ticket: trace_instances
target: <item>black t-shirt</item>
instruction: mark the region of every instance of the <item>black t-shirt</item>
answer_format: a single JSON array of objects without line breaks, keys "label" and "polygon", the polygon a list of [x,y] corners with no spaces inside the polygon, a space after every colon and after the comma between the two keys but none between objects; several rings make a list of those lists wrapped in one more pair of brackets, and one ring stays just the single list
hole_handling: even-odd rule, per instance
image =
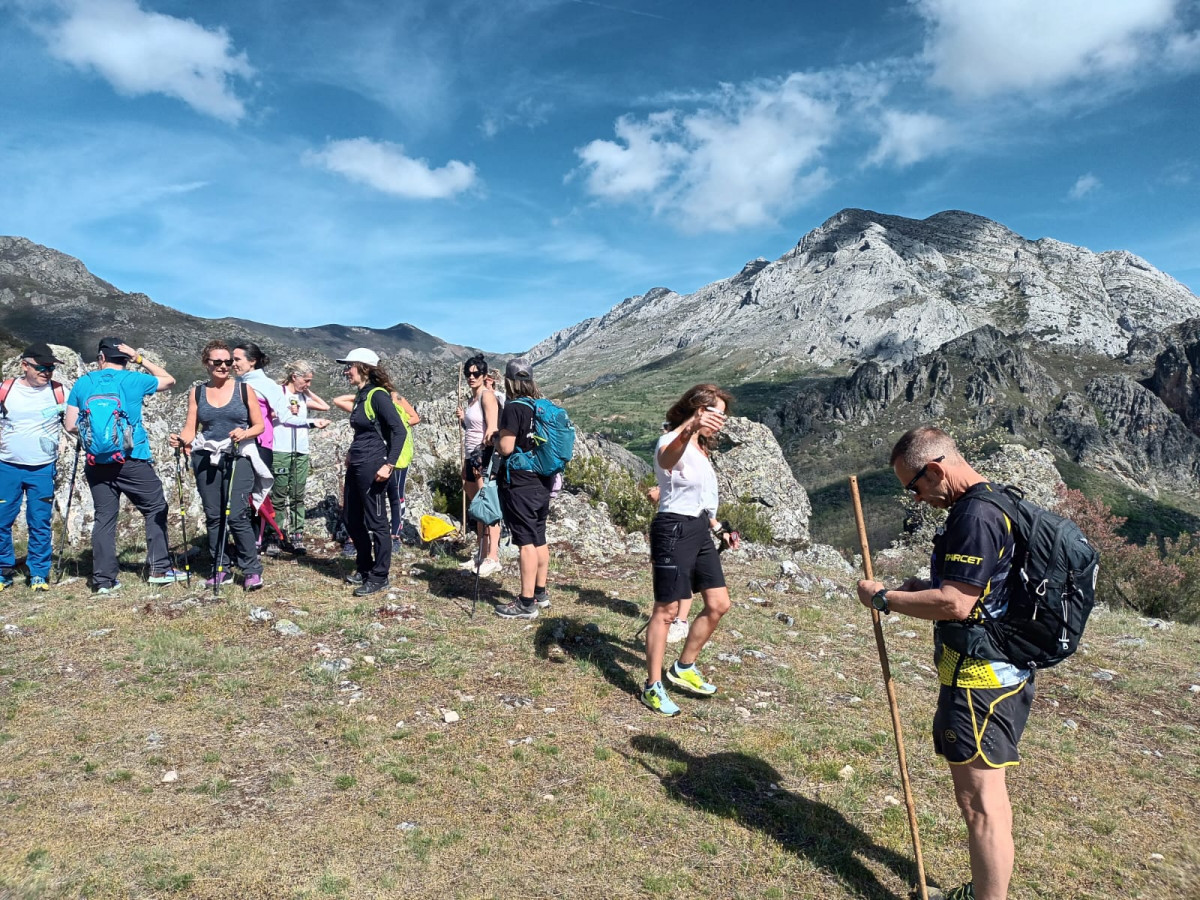
[{"label": "black t-shirt", "polygon": [[[531,451],[535,445],[532,438],[534,417],[534,408],[523,400],[509,397],[501,412],[499,427],[500,431],[510,432],[516,436],[515,451]],[[501,486],[507,482],[510,486],[537,484],[548,487],[553,479],[548,476],[544,477],[529,471],[511,471],[500,479]]]},{"label": "black t-shirt", "polygon": [[367,416],[364,405],[367,396],[373,386],[367,385],[360,389],[355,398],[350,417],[350,423],[355,434],[348,451],[349,463],[357,465],[369,464],[378,467],[388,463],[394,466],[406,441],[407,431],[387,390],[380,388],[370,398],[375,417],[374,424]]}]

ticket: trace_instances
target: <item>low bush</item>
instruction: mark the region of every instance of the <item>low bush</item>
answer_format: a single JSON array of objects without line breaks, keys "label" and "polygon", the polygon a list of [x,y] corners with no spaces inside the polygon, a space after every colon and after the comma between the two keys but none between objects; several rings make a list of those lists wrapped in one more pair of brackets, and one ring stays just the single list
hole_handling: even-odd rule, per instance
[{"label": "low bush", "polygon": [[1149,535],[1145,544],[1133,544],[1118,532],[1127,519],[1114,514],[1102,500],[1089,498],[1076,489],[1060,488],[1057,512],[1072,519],[1101,554],[1097,593],[1097,600],[1116,607],[1127,607],[1148,615],[1188,622],[1200,621],[1200,535],[1184,535],[1177,539],[1160,542],[1154,535]]},{"label": "low bush", "polygon": [[773,539],[773,532],[762,506],[743,497],[736,501],[728,502],[721,505],[718,512],[718,518],[723,522],[727,522],[732,529],[739,532],[743,540],[759,543],[770,543]]},{"label": "low bush", "polygon": [[451,459],[437,465],[429,476],[429,484],[435,511],[458,518],[462,513],[463,494],[460,465]]},{"label": "low bush", "polygon": [[587,494],[593,507],[602,501],[607,504],[609,516],[614,523],[628,532],[647,533],[655,511],[655,506],[647,495],[648,484],[639,483],[630,472],[599,457],[573,458],[564,471],[564,487],[572,492]]}]

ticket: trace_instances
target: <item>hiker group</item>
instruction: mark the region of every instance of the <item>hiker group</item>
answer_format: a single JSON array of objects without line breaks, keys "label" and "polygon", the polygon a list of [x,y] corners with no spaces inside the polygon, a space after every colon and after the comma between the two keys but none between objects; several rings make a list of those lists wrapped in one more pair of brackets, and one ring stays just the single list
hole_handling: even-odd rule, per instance
[{"label": "hiker group", "polygon": [[[913,501],[950,512],[935,540],[928,578],[910,578],[894,588],[868,578],[857,583],[858,598],[874,615],[901,614],[934,622],[934,659],[941,685],[931,731],[935,751],[946,760],[967,831],[972,880],[945,895],[952,900],[1004,900],[1015,859],[1006,771],[1020,762],[1018,746],[1031,710],[1036,670],[1056,664],[1076,650],[1094,597],[1098,557],[1075,526],[981,476],[963,457],[949,434],[931,425],[909,430],[895,445],[888,463]],[[24,497],[29,534],[27,564],[31,589],[48,590],[52,563],[51,517],[60,430],[78,434],[72,480],[81,451],[96,512],[92,536],[94,588],[102,595],[119,589],[116,532],[119,497],[124,494],[144,517],[151,584],[167,584],[191,576],[173,567],[167,541],[167,501],[153,465],[141,408],[144,398],[175,384],[164,369],[114,337],[100,341],[96,369],[78,379],[67,396],[51,376],[59,362],[46,344],[33,344],[21,355],[22,376],[0,384],[0,591],[14,582],[13,525]],[[330,424],[308,413],[331,408],[311,388],[312,366],[292,362],[281,385],[263,372],[269,360],[255,344],[211,341],[201,355],[210,377],[189,392],[185,424],[170,436],[183,514],[183,458],[187,458],[205,514],[214,591],[232,580],[225,540],[231,537],[246,591],[263,587],[261,552],[303,552],[304,488],[308,472],[309,430]],[[720,551],[739,548],[740,535],[716,517],[720,502],[712,454],[733,397],[713,383],[693,386],[669,410],[653,454],[657,511],[649,530],[654,601],[645,640],[647,676],[639,700],[654,713],[670,717],[682,712],[664,683],[684,694],[707,698],[718,692],[695,663],[731,605]],[[533,619],[549,605],[546,517],[575,437],[565,412],[541,396],[527,359],[512,359],[505,366],[502,392],[481,355],[463,364],[471,399],[458,413],[463,432],[462,482],[478,537],[477,554],[462,567],[482,578],[498,572],[502,524],[518,549],[519,594],[495,611],[501,617]],[[347,579],[360,597],[385,589],[403,512],[404,476],[412,456],[412,427],[421,420],[370,349],[358,348],[337,361],[354,391],[331,401],[349,414],[353,437],[345,459],[343,518],[356,569]],[[666,645],[684,641],[679,657],[667,668]],[[704,607],[689,624],[690,604],[698,592]]]}]

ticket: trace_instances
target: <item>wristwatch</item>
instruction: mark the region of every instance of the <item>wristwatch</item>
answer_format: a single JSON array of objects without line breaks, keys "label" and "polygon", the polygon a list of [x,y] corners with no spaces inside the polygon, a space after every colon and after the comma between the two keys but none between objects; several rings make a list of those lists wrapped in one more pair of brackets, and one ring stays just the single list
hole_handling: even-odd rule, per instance
[{"label": "wristwatch", "polygon": [[884,588],[876,592],[872,597],[871,602],[873,607],[880,612],[886,615],[890,612],[889,606],[886,595],[888,590]]}]

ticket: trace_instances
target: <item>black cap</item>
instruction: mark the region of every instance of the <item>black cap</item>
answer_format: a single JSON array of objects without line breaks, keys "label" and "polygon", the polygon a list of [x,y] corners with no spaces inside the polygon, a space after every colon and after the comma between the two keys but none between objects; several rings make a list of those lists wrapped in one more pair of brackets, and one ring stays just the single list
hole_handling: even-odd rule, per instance
[{"label": "black cap", "polygon": [[53,352],[47,344],[43,343],[37,343],[26,347],[22,354],[22,359],[31,359],[36,363],[40,365],[62,365],[64,362],[55,358]]},{"label": "black cap", "polygon": [[518,357],[509,360],[506,366],[505,373],[506,377],[512,379],[527,379],[532,377],[532,370],[531,365],[527,359],[523,357]]},{"label": "black cap", "polygon": [[128,360],[130,357],[118,348],[125,342],[121,339],[116,337],[105,337],[99,343],[98,352],[104,355],[106,359],[111,361],[122,360]]}]

